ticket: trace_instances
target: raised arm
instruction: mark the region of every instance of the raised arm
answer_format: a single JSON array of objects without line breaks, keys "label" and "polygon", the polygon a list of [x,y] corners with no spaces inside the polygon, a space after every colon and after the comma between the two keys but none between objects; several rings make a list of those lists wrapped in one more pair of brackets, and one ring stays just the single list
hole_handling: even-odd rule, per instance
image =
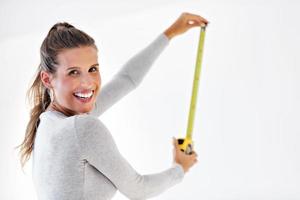
[{"label": "raised arm", "polygon": [[103,86],[100,90],[100,92],[97,98],[95,106],[91,113],[94,116],[98,117],[109,108],[127,94],[138,86],[142,81],[144,77],[160,54],[169,43],[169,39],[164,33],[160,33],[151,43],[130,59],[121,68],[112,78],[112,79]]},{"label": "raised arm", "polygon": [[102,87],[96,101],[94,109],[91,112],[91,114],[97,117],[99,116],[119,100],[139,85],[146,74],[154,62],[170,41],[174,37],[178,35],[182,34],[191,28],[196,27],[203,25],[208,24],[208,21],[201,16],[185,12],[180,15],[180,16],[174,23],[163,32],[151,43],[141,51],[135,55],[115,74],[111,80]]},{"label": "raised arm", "polygon": [[145,175],[141,175],[137,172],[133,168],[120,153],[110,133],[102,123],[98,119],[93,116],[85,115],[80,115],[75,117],[75,126],[79,144],[82,152],[82,156],[92,165],[108,178],[118,189],[122,193],[131,199],[146,199],[157,195],[181,181],[184,176],[184,171],[181,165],[176,163],[171,167],[159,173]]}]

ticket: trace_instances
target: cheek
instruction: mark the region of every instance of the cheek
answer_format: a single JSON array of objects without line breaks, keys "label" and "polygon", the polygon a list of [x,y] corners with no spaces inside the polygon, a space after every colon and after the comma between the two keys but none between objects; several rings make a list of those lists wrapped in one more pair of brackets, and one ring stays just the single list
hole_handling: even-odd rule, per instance
[{"label": "cheek", "polygon": [[99,84],[99,88],[101,85],[101,75],[99,75],[97,80]]},{"label": "cheek", "polygon": [[64,98],[68,96],[72,95],[72,94],[77,86],[78,83],[79,82],[74,79],[66,78],[62,79],[61,80],[57,85],[57,88],[60,96],[64,97]]},{"label": "cheek", "polygon": [[98,93],[96,94],[99,94],[101,89],[101,80],[102,82],[101,77],[100,75],[96,78],[96,82],[98,86]]}]

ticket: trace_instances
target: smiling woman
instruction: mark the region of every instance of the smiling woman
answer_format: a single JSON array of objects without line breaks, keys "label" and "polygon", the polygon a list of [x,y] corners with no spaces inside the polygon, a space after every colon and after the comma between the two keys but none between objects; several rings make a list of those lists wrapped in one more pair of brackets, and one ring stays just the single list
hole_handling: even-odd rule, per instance
[{"label": "smiling woman", "polygon": [[[89,77],[93,77],[93,83],[88,82],[88,86],[84,84],[80,86],[80,81],[85,81],[85,78],[79,79],[71,78],[66,71],[66,66],[73,65],[80,65],[85,75],[86,67],[97,62],[97,48],[94,39],[82,31],[67,23],[56,23],[49,31],[40,48],[40,56],[41,60],[36,72],[34,81],[27,93],[27,96],[32,106],[29,123],[28,123],[24,140],[20,146],[21,160],[22,168],[28,159],[33,149],[35,136],[40,122],[40,114],[49,110],[56,110],[68,116],[78,113],[78,105],[76,110],[71,107],[74,102],[70,100],[70,94],[71,90],[82,89],[77,87],[91,87],[92,83],[97,90],[100,86],[100,76],[98,72],[94,75],[89,75]],[[81,106],[82,110],[87,110],[89,108],[82,108],[85,106]],[[77,85],[71,85],[75,83]],[[89,107],[93,107],[90,104]]]},{"label": "smiling woman", "polygon": [[53,100],[47,110],[53,109],[55,106],[55,110],[65,113],[80,114],[89,112],[92,110],[96,100],[96,96],[98,95],[101,83],[100,72],[99,74],[97,55],[97,49],[93,46],[82,46],[73,48],[60,52],[57,57],[58,64],[56,66],[57,70],[54,76],[43,69],[40,74],[42,83],[53,93]]},{"label": "smiling woman", "polygon": [[[93,39],[82,31],[67,23],[57,23],[51,28],[43,42],[40,49],[41,62],[39,66],[33,83],[28,92],[28,96],[33,105],[24,140],[20,150],[22,167],[28,160],[33,152],[33,179],[38,198],[46,200],[59,199],[111,199],[118,190],[131,199],[143,199],[155,196],[181,181],[185,174],[196,162],[197,153],[187,155],[180,151],[178,144],[174,140],[174,161],[172,167],[158,173],[149,175],[139,175],[120,153],[110,132],[97,117],[138,86],[156,59],[168,44],[171,38],[184,32],[204,20],[200,16],[184,13],[172,26],[163,33],[159,34],[156,39],[140,52],[131,58],[113,77],[109,82],[102,87],[97,56],[97,48]],[[190,26],[189,19],[197,22]]]}]

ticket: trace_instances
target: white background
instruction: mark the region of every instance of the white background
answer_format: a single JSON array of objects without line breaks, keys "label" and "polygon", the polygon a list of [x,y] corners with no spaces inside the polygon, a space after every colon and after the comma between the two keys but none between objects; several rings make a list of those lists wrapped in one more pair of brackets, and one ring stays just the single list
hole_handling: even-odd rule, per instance
[{"label": "white background", "polygon": [[[299,1],[240,1],[236,0],[222,1],[211,0],[195,1],[190,0],[142,1],[132,0],[88,1],[54,0],[46,2],[32,1],[0,0],[0,85],[1,89],[0,152],[0,199],[36,199],[31,176],[31,160],[27,163],[24,174],[20,167],[17,152],[13,148],[22,142],[29,117],[29,108],[25,101],[25,95],[39,62],[39,48],[50,27],[58,21],[66,21],[90,34],[96,41],[99,49],[99,59],[103,84],[107,81],[128,59],[147,45],[174,22],[182,12],[197,13],[210,21],[206,34],[203,63],[194,128],[194,140],[199,162],[186,174],[183,181],[155,198],[160,200],[189,199],[221,200],[226,199],[300,199],[300,143],[299,112],[300,90],[299,48],[300,44]],[[121,152],[137,171],[143,174],[159,172],[171,166],[172,160],[172,136],[181,137],[185,135],[199,33],[200,28],[194,28],[172,40],[156,61],[140,86],[102,115],[100,118],[110,130]],[[127,199],[119,191],[114,199]]]}]

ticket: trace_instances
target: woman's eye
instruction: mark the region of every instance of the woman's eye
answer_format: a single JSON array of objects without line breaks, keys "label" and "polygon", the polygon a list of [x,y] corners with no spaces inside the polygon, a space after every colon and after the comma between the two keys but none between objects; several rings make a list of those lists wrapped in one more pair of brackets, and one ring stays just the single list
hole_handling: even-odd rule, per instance
[{"label": "woman's eye", "polygon": [[74,75],[78,74],[78,71],[77,70],[73,70],[69,72],[69,75],[73,75],[74,73]]},{"label": "woman's eye", "polygon": [[[78,75],[79,74],[78,70],[73,70],[69,72],[69,75]],[[93,72],[97,72],[98,70],[98,68],[97,67],[94,67],[90,68],[90,71]]]},{"label": "woman's eye", "polygon": [[89,69],[95,69],[91,71],[98,71],[98,68],[97,67],[93,67]]}]

